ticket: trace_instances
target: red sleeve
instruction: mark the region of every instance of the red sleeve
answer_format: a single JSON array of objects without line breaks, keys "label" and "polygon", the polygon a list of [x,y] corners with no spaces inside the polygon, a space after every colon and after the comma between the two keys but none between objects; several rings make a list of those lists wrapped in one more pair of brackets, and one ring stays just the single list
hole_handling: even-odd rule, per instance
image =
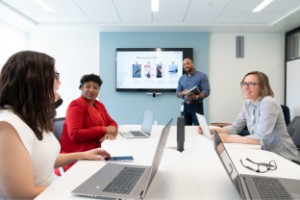
[{"label": "red sleeve", "polygon": [[100,103],[102,102],[98,102],[96,103],[97,107],[102,114],[103,112],[104,119],[105,117],[106,125],[107,126],[114,126],[118,128],[118,125],[108,113],[104,105],[105,104]]}]

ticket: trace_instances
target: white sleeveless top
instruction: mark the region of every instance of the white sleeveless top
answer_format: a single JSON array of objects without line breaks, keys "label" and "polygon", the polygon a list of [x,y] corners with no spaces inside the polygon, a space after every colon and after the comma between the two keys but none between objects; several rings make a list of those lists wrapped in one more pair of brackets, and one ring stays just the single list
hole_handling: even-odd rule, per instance
[{"label": "white sleeveless top", "polygon": [[[43,132],[43,140],[38,140],[31,128],[15,114],[9,109],[0,109],[0,121],[4,121],[12,125],[16,130],[31,158],[33,170],[34,182],[36,186],[46,186],[50,185],[55,178],[54,169],[55,160],[59,154],[60,150],[60,145],[53,133],[49,133]],[[3,197],[0,191],[0,199],[4,198]]]}]

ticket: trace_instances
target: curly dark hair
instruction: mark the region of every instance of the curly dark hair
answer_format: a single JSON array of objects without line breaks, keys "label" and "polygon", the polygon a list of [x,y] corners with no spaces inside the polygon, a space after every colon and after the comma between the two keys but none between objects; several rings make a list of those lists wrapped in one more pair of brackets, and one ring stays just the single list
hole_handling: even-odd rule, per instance
[{"label": "curly dark hair", "polygon": [[103,83],[100,77],[100,76],[93,74],[87,74],[89,75],[85,75],[81,78],[80,83],[79,89],[81,89],[85,82],[86,83],[91,81],[98,84],[100,88],[102,84]]},{"label": "curly dark hair", "polygon": [[53,86],[55,75],[54,67],[55,59],[43,53],[32,51],[21,51],[11,56],[4,65],[1,71],[0,78],[0,107],[9,106],[13,111],[16,114],[31,128],[39,140],[43,140],[43,132],[53,131],[53,125],[51,121],[51,117],[55,111],[54,102],[54,93]]}]

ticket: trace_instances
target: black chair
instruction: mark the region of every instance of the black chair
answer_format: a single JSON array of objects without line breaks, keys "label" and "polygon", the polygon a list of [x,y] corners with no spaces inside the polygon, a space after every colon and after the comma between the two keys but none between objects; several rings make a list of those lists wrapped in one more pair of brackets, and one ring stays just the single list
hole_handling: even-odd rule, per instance
[{"label": "black chair", "polygon": [[281,106],[284,116],[287,127],[290,123],[290,112],[289,107],[285,106],[286,105],[281,105]]},{"label": "black chair", "polygon": [[300,116],[295,116],[297,117],[294,117],[292,121],[290,123],[288,127],[288,131],[294,143],[297,147],[298,150],[300,150]]},{"label": "black chair", "polygon": [[[59,141],[60,141],[62,133],[63,127],[65,121],[65,117],[60,117],[58,118],[54,118],[53,120],[54,130],[53,132],[55,136],[58,140]],[[62,167],[58,168],[55,168],[54,171],[57,176],[60,176],[64,174],[64,171]]]},{"label": "black chair", "polygon": [[[284,116],[284,117],[287,127],[290,123],[290,111],[288,106],[282,105],[281,106]],[[239,134],[239,135],[243,136],[248,135],[250,134],[246,126]]]},{"label": "black chair", "polygon": [[54,124],[54,134],[59,141],[60,141],[63,128],[64,123],[65,121],[65,117],[61,117],[59,118],[54,118],[53,122]]}]

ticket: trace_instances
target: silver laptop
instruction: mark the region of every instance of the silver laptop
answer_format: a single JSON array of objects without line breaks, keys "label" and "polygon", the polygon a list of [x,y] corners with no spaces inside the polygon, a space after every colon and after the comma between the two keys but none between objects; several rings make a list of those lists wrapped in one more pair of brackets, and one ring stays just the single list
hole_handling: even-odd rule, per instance
[{"label": "silver laptop", "polygon": [[211,133],[209,129],[209,127],[206,120],[205,116],[198,113],[196,113],[196,116],[202,130],[203,134],[204,135],[208,137],[209,138],[211,138]]},{"label": "silver laptop", "polygon": [[104,199],[143,199],[159,167],[169,133],[172,120],[172,118],[163,129],[160,138],[151,166],[145,166],[125,164],[108,163],[102,168],[71,192],[74,194],[82,196],[86,196]]},{"label": "silver laptop", "polygon": [[150,110],[145,110],[144,112],[142,126],[141,125],[141,130],[135,130],[125,131],[121,131],[120,134],[125,138],[131,139],[136,138],[146,138],[150,137],[151,132],[154,119],[154,112]]},{"label": "silver laptop", "polygon": [[215,148],[218,155],[226,171],[235,187],[238,191],[242,198],[243,199],[281,199],[279,200],[286,199],[300,199],[300,180],[288,179],[284,178],[280,178],[261,176],[248,175],[244,174],[239,174],[227,151],[226,151],[225,147],[218,134],[215,131]]}]

